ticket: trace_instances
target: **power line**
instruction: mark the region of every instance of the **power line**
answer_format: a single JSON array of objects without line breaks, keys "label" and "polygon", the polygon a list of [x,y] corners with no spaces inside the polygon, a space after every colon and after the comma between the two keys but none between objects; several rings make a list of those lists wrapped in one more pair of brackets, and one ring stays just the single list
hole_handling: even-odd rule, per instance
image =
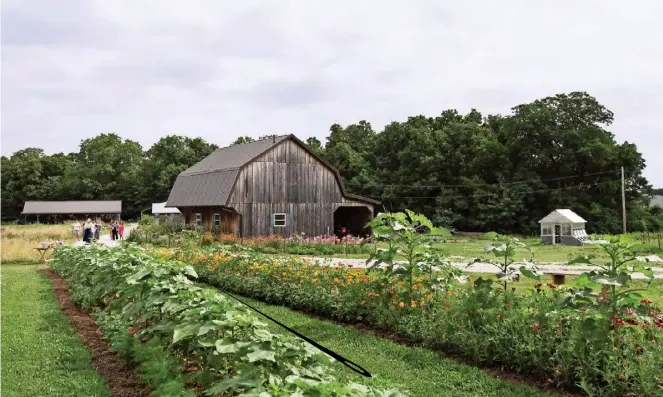
[{"label": "power line", "polygon": [[[428,199],[443,198],[448,199],[482,197],[490,197],[499,196],[499,193],[487,193],[485,194],[473,194],[450,196],[439,195],[437,196],[368,196],[366,197],[381,199],[387,198],[402,199]],[[552,188],[536,190],[525,192],[525,194],[538,193],[552,191],[566,190],[592,187],[621,181],[618,178],[613,180],[605,181],[594,183],[556,188]]]},{"label": "power line", "polygon": [[[420,188],[432,188],[455,187],[493,186],[507,186],[539,182],[556,181],[574,178],[578,178],[601,175],[617,173],[621,171],[615,170],[613,171],[606,171],[582,175],[578,175],[561,177],[544,179],[537,179],[500,183],[488,183],[466,184],[449,184],[427,185],[399,184],[361,184],[362,187],[397,187]],[[353,183],[349,183],[349,185],[353,185]]]}]

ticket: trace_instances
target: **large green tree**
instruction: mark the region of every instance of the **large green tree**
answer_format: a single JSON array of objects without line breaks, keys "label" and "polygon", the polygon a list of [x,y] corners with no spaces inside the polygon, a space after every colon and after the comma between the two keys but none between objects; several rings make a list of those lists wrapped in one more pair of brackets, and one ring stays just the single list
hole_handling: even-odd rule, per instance
[{"label": "large green tree", "polygon": [[[474,108],[465,114],[449,108],[433,118],[420,115],[389,123],[379,133],[365,120],[345,126],[333,124],[324,145],[313,136],[305,140],[309,147],[338,170],[349,191],[382,200],[384,209],[391,211],[409,209],[425,214],[437,224],[473,231],[492,230],[509,233],[537,233],[539,219],[555,208],[571,208],[587,219],[590,232],[618,232],[622,230],[620,168],[624,167],[628,230],[654,229],[661,219],[661,210],[649,207],[651,196],[656,193],[643,176],[645,161],[633,143],[616,141],[609,129],[615,115],[585,91],[551,96],[516,106],[507,115],[484,115]],[[82,142],[77,153],[47,155],[39,148],[27,148],[2,159],[2,213],[4,220],[17,218],[25,200],[122,199],[125,217],[136,217],[154,202],[165,201],[177,175],[215,150],[216,146],[201,139],[174,135],[165,136],[145,151],[134,141],[123,139],[116,134],[102,134]],[[234,145],[250,142],[254,139],[246,136],[235,139]]]}]

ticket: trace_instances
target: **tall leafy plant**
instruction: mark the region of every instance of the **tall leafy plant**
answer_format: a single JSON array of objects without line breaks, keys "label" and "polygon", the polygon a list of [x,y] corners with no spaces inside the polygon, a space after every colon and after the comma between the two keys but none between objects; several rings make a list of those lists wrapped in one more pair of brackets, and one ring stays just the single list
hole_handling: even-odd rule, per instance
[{"label": "tall leafy plant", "polygon": [[[491,232],[486,234],[486,236],[496,241],[485,246],[485,252],[494,254],[494,259],[487,262],[496,267],[499,271],[496,275],[503,289],[505,303],[508,299],[508,283],[519,279],[520,274],[537,281],[541,281],[541,277],[534,263],[534,256],[532,251],[527,245],[516,238]],[[486,288],[492,288],[493,281],[484,279],[480,276],[475,282],[475,286],[479,289]],[[522,261],[527,265],[517,268],[513,265],[516,261],[516,256],[517,250],[524,251],[528,254]],[[483,260],[477,258],[466,267],[472,266],[475,263]]]},{"label": "tall leafy plant", "polygon": [[[622,235],[610,239],[608,243],[599,245],[611,260],[604,263],[595,263],[596,255],[580,256],[569,261],[569,264],[582,264],[595,266],[595,270],[583,273],[575,282],[576,290],[566,298],[565,303],[578,307],[587,307],[591,306],[600,310],[606,317],[610,317],[615,323],[619,323],[619,317],[624,311],[628,312],[637,306],[643,299],[641,292],[653,289],[654,273],[650,266],[645,262],[638,261],[634,250],[638,244],[628,241]],[[636,271],[644,275],[646,288],[635,288],[631,286],[632,276]],[[591,332],[604,332],[602,331],[588,325],[587,330]],[[595,294],[594,289],[598,287],[602,288],[601,294]]]},{"label": "tall leafy plant", "polygon": [[[460,275],[460,270],[446,260],[444,251],[435,244],[437,237],[451,235],[446,229],[434,227],[430,220],[422,214],[418,214],[406,209],[405,212],[381,214],[372,220],[368,225],[373,231],[376,240],[382,243],[387,248],[377,248],[367,261],[370,271],[386,264],[386,277],[390,279],[397,278],[406,282],[411,294],[417,276],[422,275],[427,276],[428,283],[432,286],[437,287],[450,281]],[[403,257],[402,261],[396,260]]]}]

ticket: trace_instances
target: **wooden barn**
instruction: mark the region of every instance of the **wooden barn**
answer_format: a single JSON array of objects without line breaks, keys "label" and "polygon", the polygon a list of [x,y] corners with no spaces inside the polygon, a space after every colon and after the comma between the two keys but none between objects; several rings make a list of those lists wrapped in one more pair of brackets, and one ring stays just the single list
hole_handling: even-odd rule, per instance
[{"label": "wooden barn", "polygon": [[286,135],[218,149],[203,160],[178,175],[167,201],[166,207],[176,207],[181,212],[185,223],[201,225],[204,229],[225,233],[233,233],[245,237],[276,235],[288,236],[303,233],[307,236],[330,235],[345,227],[347,232],[356,235],[366,234],[365,224],[373,218],[374,208],[378,201],[347,193],[336,170],[314,153],[301,141],[293,135]]}]

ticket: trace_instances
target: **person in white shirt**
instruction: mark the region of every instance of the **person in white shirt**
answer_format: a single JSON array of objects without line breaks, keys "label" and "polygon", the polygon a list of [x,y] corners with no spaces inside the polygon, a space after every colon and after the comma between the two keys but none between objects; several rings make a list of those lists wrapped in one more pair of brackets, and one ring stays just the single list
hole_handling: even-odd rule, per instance
[{"label": "person in white shirt", "polygon": [[86,243],[91,243],[93,232],[93,226],[94,226],[91,220],[91,219],[88,218],[86,222],[84,223],[83,228],[83,241]]},{"label": "person in white shirt", "polygon": [[72,224],[73,232],[74,236],[77,241],[80,241],[80,233],[81,225],[77,220]]}]

